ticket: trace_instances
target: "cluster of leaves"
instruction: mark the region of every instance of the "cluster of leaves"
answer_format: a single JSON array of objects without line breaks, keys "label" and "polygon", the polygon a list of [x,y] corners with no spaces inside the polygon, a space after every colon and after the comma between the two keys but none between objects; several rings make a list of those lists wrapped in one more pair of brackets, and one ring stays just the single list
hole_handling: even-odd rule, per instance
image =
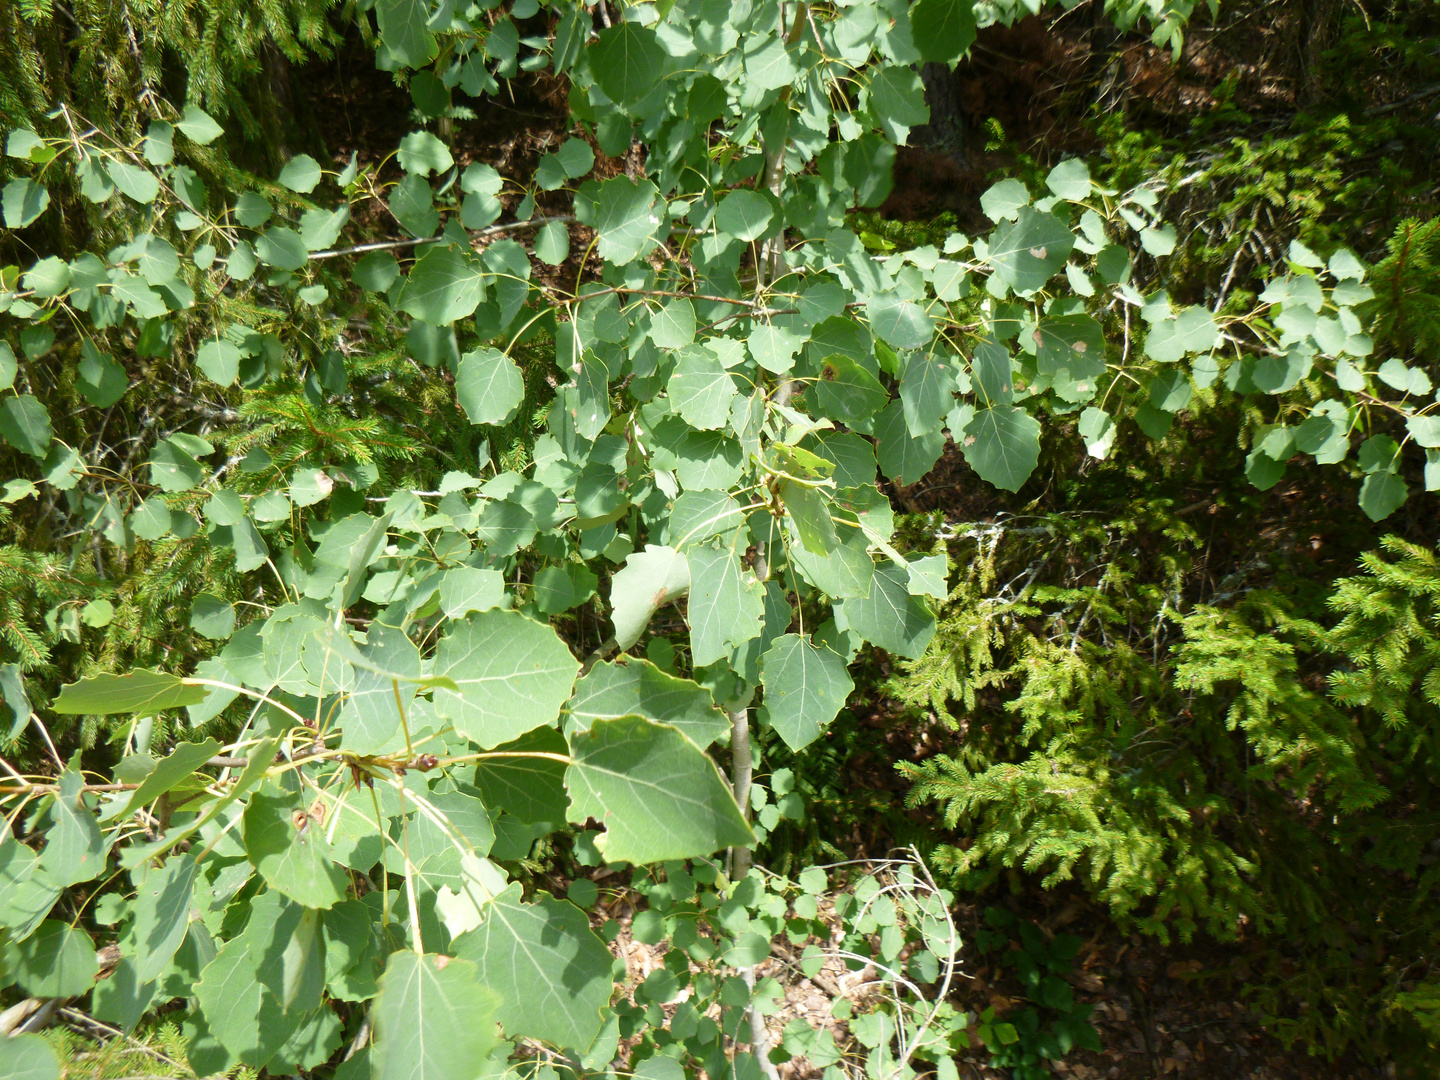
[{"label": "cluster of leaves", "polygon": [[[986,926],[978,931],[975,944],[983,954],[999,952],[1001,965],[1012,970],[1032,1004],[999,1018],[992,1007],[982,1012],[976,1034],[992,1049],[991,1067],[1008,1068],[1015,1080],[1040,1080],[1052,1074],[1042,1063],[1060,1059],[1076,1047],[1096,1051],[1102,1049],[1098,1033],[1088,1019],[1093,1008],[1075,1002],[1072,988],[1061,976],[1069,972],[1083,941],[1074,935],[1060,934],[1048,937],[1033,923],[1021,920],[1006,909],[991,907],[984,912]],[[1009,945],[1015,939],[1021,947],[1011,950]]]},{"label": "cluster of leaves", "polygon": [[[1294,582],[1294,594],[1247,588],[1244,571],[1229,577],[1208,605],[1187,601],[1183,585],[1203,542],[1160,505],[1128,523],[1077,526],[1060,518],[1004,533],[997,528],[961,540],[971,564],[940,620],[935,649],[893,687],[912,702],[964,727],[964,748],[901,768],[915,783],[911,800],[940,804],[946,825],[967,833],[965,848],[941,844],[931,855],[944,874],[968,887],[982,887],[1013,866],[1040,875],[1049,887],[1074,879],[1124,924],[1164,937],[1203,929],[1222,939],[1258,934],[1266,952],[1249,990],[1279,1034],[1330,1054],[1353,1044],[1368,1052],[1401,1053],[1436,1045],[1423,1003],[1434,982],[1424,957],[1440,929],[1417,901],[1435,885],[1433,791],[1433,717],[1440,694],[1426,672],[1437,640],[1435,553],[1393,540],[1364,559],[1364,574],[1337,582],[1328,603],[1339,622],[1329,628],[1294,613],[1312,586]],[[1362,953],[1388,960],[1356,968]],[[1379,1034],[1367,1018],[1386,1017]]]},{"label": "cluster of leaves", "polygon": [[[180,997],[195,1070],[307,1071],[341,1057],[336,1075],[468,1080],[474,1060],[515,1069],[536,1044],[557,1061],[598,1061],[608,1025],[639,1022],[617,1002],[603,943],[573,901],[525,892],[514,868],[535,841],[582,825],[605,862],[641,865],[743,853],[789,810],[750,794],[750,718],[796,754],[817,742],[854,687],[847,667],[865,644],[918,660],[936,631],[929,601],[949,595],[945,555],[904,556],[879,479],[912,484],[933,467],[949,433],[981,480],[1016,491],[1036,469],[1045,424],[1105,459],[1122,421],[1160,437],[1197,387],[1272,394],[1278,420],[1257,435],[1249,477],[1273,485],[1293,450],[1344,462],[1355,427],[1400,414],[1418,445],[1440,446],[1423,373],[1396,361],[1367,372],[1370,343],[1351,308],[1368,297],[1363,265],[1342,249],[1323,262],[1301,245],[1252,312],[1223,317],[1132,285],[1132,247],[1162,258],[1176,245],[1151,188],[1107,189],[1076,159],[1047,172],[1042,194],[1003,180],[981,202],[995,229],[876,256],[847,221],[888,193],[896,145],[927,118],[918,65],[956,62],[973,41],[978,14],[969,0],[875,1],[835,9],[685,2],[598,12],[568,1],[547,5],[547,34],[520,35],[540,6],[520,0],[505,12],[382,0],[372,8],[382,68],[408,72],[422,114],[441,120],[455,91],[482,98],[522,67],[568,77],[577,134],[541,159],[510,222],[500,223],[505,178],[423,129],[403,137],[392,161],[364,170],[294,156],[265,190],[217,190],[188,161],[224,133],[196,104],[152,117],[143,135],[75,130],[65,109],[5,141],[19,174],[0,193],[5,227],[31,230],[51,210],[51,178],[63,175],[100,214],[123,208],[144,223],[125,243],[0,269],[0,436],[12,450],[4,500],[39,524],[62,501],[76,518],[74,547],[123,560],[195,549],[224,565],[182,615],[213,657],[88,675],[49,697],[18,656],[3,666],[12,735],[49,733],[43,718],[132,716],[103,775],[76,752],[0,786],[8,820],[0,851],[1,976],[37,998],[91,995],[93,1012],[124,1028]],[[214,405],[201,423],[137,423],[123,456],[76,439],[37,364],[44,358],[102,415],[136,400],[141,361],[177,356]],[[945,1058],[916,995],[858,1033],[875,1076],[905,1072],[909,1056]],[[434,431],[472,431],[474,457],[452,460],[430,489],[399,483],[426,434],[381,420],[385,397],[406,399]],[[1363,509],[1382,517],[1406,498],[1397,440],[1377,433],[1359,447]],[[422,374],[403,378],[340,345],[355,311],[383,317]],[[878,933],[881,964],[930,936],[920,908],[907,934],[862,898],[854,934]],[[530,409],[543,413],[523,459],[498,467],[487,443]],[[344,248],[354,204],[389,214],[404,238]],[[116,614],[99,596],[52,606],[79,643]],[[589,180],[598,151],[618,158],[640,141],[644,174]],[[567,260],[574,224],[586,243],[573,291],[533,269]],[[537,402],[517,357],[547,349],[553,395]],[[566,189],[574,215],[535,218],[535,193]],[[753,1027],[750,1054],[729,1054],[738,1072],[767,1066]],[[727,786],[707,753],[727,741],[735,780]],[[118,946],[119,958],[102,981],[94,934]],[[1289,395],[1302,383],[1339,387],[1317,405]],[[692,1071],[714,1051],[678,1040]],[[1124,5],[1169,19],[1185,5]],[[714,895],[751,888],[738,871]],[[169,741],[184,722],[205,737]],[[757,1016],[756,999],[720,1003]]]},{"label": "cluster of leaves", "polygon": [[[631,1061],[640,1075],[661,1077],[652,1063],[687,1057],[702,1063],[708,1074],[725,1074],[723,1035],[745,1042],[748,1009],[767,1017],[786,1007],[785,990],[791,979],[807,979],[830,999],[830,1017],[849,1040],[797,1017],[787,1024],[768,1058],[774,1065],[801,1059],[822,1070],[827,1080],[863,1075],[874,1080],[905,1074],[913,1060],[942,1077],[958,1076],[954,1056],[967,1047],[966,1016],[945,999],[957,971],[959,938],[947,910],[953,895],[937,888],[918,860],[886,860],[856,875],[854,864],[808,868],[794,881],[754,870],[725,896],[703,887],[715,878],[703,863],[638,876],[633,884],[648,904],[630,920],[631,939],[663,952],[662,965],[629,989],[630,1000],[619,1005],[598,1060],[614,1052],[617,1038],[638,1044]],[[796,973],[784,979],[743,975],[771,956],[783,957]],[[847,993],[834,979],[853,971],[874,979],[881,992]],[[610,921],[601,932],[612,937],[620,928]],[[591,894],[595,886],[581,880],[576,886]],[[682,998],[669,1016],[663,1007]]]}]

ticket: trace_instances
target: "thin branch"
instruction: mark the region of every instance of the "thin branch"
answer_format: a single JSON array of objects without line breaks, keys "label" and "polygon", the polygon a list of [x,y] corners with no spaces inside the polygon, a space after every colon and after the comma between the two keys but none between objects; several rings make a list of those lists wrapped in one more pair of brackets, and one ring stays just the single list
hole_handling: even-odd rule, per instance
[{"label": "thin branch", "polygon": [[[449,238],[442,234],[440,236],[368,243],[340,249],[333,249],[311,253],[308,257],[309,261],[314,261],[378,251],[405,249],[425,244],[447,242]],[[506,233],[540,227],[552,223],[569,223],[577,220],[571,215],[557,215],[491,226],[471,232],[472,241]]]}]

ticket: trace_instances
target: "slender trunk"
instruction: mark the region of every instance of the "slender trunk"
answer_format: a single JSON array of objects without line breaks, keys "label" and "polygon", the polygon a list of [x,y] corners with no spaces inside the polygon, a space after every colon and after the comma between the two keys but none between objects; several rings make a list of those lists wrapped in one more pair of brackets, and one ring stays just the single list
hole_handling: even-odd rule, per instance
[{"label": "slender trunk", "polygon": [[[750,819],[750,791],[753,767],[751,748],[748,709],[743,708],[727,714],[731,724],[732,768],[731,772],[732,792],[746,821]],[[768,1057],[770,1046],[764,1018],[751,1004],[746,1010],[752,1051],[768,1080],[779,1080],[778,1071]],[[737,883],[749,874],[752,864],[752,853],[749,847],[737,846],[730,850],[730,880]],[[756,980],[755,969],[752,965],[738,970],[753,995]]]},{"label": "slender trunk", "polygon": [[[728,714],[731,725],[731,744],[732,764],[731,771],[732,793],[745,819],[750,820],[750,791],[753,767],[751,751],[748,709],[742,709]],[[732,881],[739,881],[747,875],[752,865],[751,849],[744,847],[734,847],[730,853],[730,877]]]}]

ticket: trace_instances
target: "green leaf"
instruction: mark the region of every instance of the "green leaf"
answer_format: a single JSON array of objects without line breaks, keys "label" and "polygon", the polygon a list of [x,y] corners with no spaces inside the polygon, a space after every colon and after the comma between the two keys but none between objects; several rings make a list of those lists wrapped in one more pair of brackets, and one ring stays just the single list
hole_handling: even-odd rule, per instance
[{"label": "green leaf", "polygon": [[578,179],[586,175],[594,167],[595,159],[594,153],[589,144],[582,139],[573,137],[567,139],[554,154],[568,179]]},{"label": "green leaf", "polygon": [[1440,416],[1434,415],[1413,415],[1406,418],[1407,431],[1419,446],[1429,448],[1440,447]]},{"label": "green leaf", "polygon": [[535,256],[548,265],[557,266],[564,262],[569,253],[569,231],[563,222],[550,222],[541,228],[536,234],[534,241]]},{"label": "green leaf", "polygon": [[313,252],[328,248],[337,241],[341,232],[350,219],[351,213],[349,205],[342,205],[334,210],[313,209],[308,210],[301,216],[299,233],[307,250]]},{"label": "green leaf", "polygon": [[400,950],[390,954],[372,1009],[375,1037],[371,1061],[370,1080],[475,1080],[498,1040],[494,1020],[499,1003],[494,993],[481,984],[475,964],[467,960]]},{"label": "green leaf", "polygon": [[831,598],[862,597],[869,594],[874,565],[873,559],[865,549],[865,537],[855,529],[847,529],[847,543],[837,544],[828,554],[821,556],[802,547],[790,547],[789,555],[807,581]]},{"label": "green leaf", "polygon": [[554,190],[563,186],[566,180],[580,178],[589,172],[594,164],[594,153],[585,141],[570,137],[556,152],[544,155],[540,161],[535,174],[537,186],[543,190]]},{"label": "green leaf", "polygon": [[538,610],[545,615],[555,615],[571,609],[588,600],[594,593],[598,579],[587,568],[571,564],[563,567],[549,566],[537,571],[532,582],[532,594]]},{"label": "green leaf", "polygon": [[647,660],[622,658],[623,662],[601,662],[580,679],[568,706],[570,717],[568,731],[588,730],[597,720],[636,716],[677,727],[699,747],[705,748],[728,729],[728,721],[715,705],[709,690],[695,682],[665,673]]},{"label": "green leaf", "polygon": [[173,142],[174,127],[168,123],[152,120],[148,126],[146,136],[142,144],[142,153],[146,161],[153,165],[162,166],[170,164],[174,159]]},{"label": "green leaf", "polygon": [[863,422],[886,405],[889,396],[875,375],[854,360],[844,355],[837,354],[827,357],[821,365],[814,391],[818,410],[823,415],[851,424]]},{"label": "green leaf", "polygon": [[122,675],[102,674],[64,685],[50,707],[55,713],[103,715],[122,713],[136,713],[147,715],[200,703],[209,691],[205,687],[188,685],[180,677],[143,668]]},{"label": "green leaf", "polygon": [[218,954],[205,967],[193,990],[211,1035],[240,1061],[257,1069],[269,1062],[298,1026],[298,1018],[287,1017],[278,1000],[259,983],[244,935],[237,935],[223,945]]},{"label": "green leaf", "polygon": [[107,354],[102,353],[87,339],[81,343],[81,358],[77,371],[77,383],[87,402],[98,408],[107,408],[119,401],[128,388],[129,380],[124,367],[117,363]]},{"label": "green leaf", "polygon": [[38,927],[61,895],[62,888],[51,880],[31,848],[8,836],[0,841],[0,924],[10,928],[11,940],[27,938]]},{"label": "green leaf", "polygon": [[44,140],[35,132],[27,128],[18,128],[11,131],[6,140],[6,156],[28,161],[33,159],[34,151],[41,150],[43,154]]},{"label": "green leaf", "polygon": [[554,728],[538,728],[496,748],[497,753],[534,756],[513,756],[482,759],[476,762],[475,783],[488,807],[504,810],[526,824],[549,823],[551,829],[561,826],[565,820],[568,801],[564,787],[565,760],[568,756],[568,746],[563,736]]},{"label": "green leaf", "polygon": [[538,891],[534,903],[521,903],[522,885],[516,881],[484,906],[482,924],[459,938],[454,947],[458,957],[474,962],[480,983],[500,995],[497,1017],[507,1038],[527,1037],[565,1048],[587,1048],[599,1032],[613,988],[611,973],[613,959],[604,941],[590,929],[588,916],[573,904]]},{"label": "green leaf", "polygon": [[283,167],[277,179],[279,183],[293,191],[306,194],[311,193],[322,178],[321,166],[309,155],[302,154],[291,158]]},{"label": "green leaf", "polygon": [[1102,409],[1091,407],[1082,412],[1077,430],[1086,446],[1087,453],[1096,459],[1104,460],[1108,455],[1116,435],[1117,429],[1112,417]]},{"label": "green leaf", "polygon": [[1398,358],[1390,358],[1380,365],[1376,373],[1383,382],[1402,393],[1420,396],[1428,394],[1432,387],[1428,374],[1420,367],[1411,368]]},{"label": "green leaf", "polygon": [[1002,222],[992,235],[987,258],[999,280],[1017,293],[1027,295],[1041,289],[1052,276],[1062,268],[1074,246],[1074,236],[1067,224],[1056,215],[1037,211],[1027,206],[1019,208],[1015,222]]},{"label": "green leaf", "polygon": [[1087,198],[1091,190],[1091,184],[1089,170],[1084,160],[1079,158],[1071,158],[1055,166],[1046,176],[1046,185],[1055,196],[1066,200],[1079,202]]},{"label": "green leaf", "polygon": [[105,163],[105,168],[115,186],[120,192],[141,205],[151,205],[158,196],[160,188],[157,178],[148,170],[141,167],[114,160],[110,160]]},{"label": "green leaf", "polygon": [[447,146],[436,136],[425,130],[411,133],[401,140],[397,156],[398,161],[405,172],[425,176],[450,169],[454,164],[454,160]]},{"label": "green leaf", "polygon": [[1086,315],[1069,315],[1056,318],[1042,318],[1035,334],[1038,372],[1044,379],[1048,379],[1056,395],[1065,401],[1080,402],[1090,400],[1099,388],[1099,378],[1106,370],[1104,337],[1098,322]]},{"label": "green leaf", "polygon": [[440,583],[440,598],[441,608],[448,618],[458,619],[473,611],[484,611],[502,606],[504,599],[504,579],[497,570],[463,566],[454,568],[446,572]]},{"label": "green leaf", "polygon": [[[658,189],[650,181],[636,181],[623,177],[614,177],[601,183],[595,209],[593,226],[598,235],[597,248],[602,258],[617,265],[632,263],[654,247],[654,235],[661,222]],[[624,29],[643,29],[626,22]]]},{"label": "green leaf", "polygon": [[49,415],[44,406],[34,397],[28,394],[8,397],[0,407],[0,434],[11,446],[38,459],[44,459],[49,449],[52,437],[52,431]]},{"label": "green leaf", "polygon": [[308,261],[309,255],[304,241],[298,233],[291,229],[282,227],[272,227],[255,239],[254,245],[257,256],[264,263],[285,271],[297,271]]},{"label": "green leaf", "polygon": [[60,1062],[50,1044],[40,1034],[26,1033],[0,1039],[0,1074],[11,1080],[61,1080]]},{"label": "green leaf", "polygon": [[0,390],[12,388],[18,369],[18,364],[12,348],[7,342],[0,341]]},{"label": "green leaf", "polygon": [[245,227],[257,229],[264,225],[273,214],[273,207],[264,197],[255,192],[247,191],[237,195],[234,213],[236,221]]},{"label": "green leaf", "polygon": [[917,437],[912,436],[901,401],[892,401],[875,421],[874,430],[877,442],[877,458],[881,472],[887,477],[903,485],[916,484],[933,468],[944,448],[945,442],[943,435],[938,429],[927,432]]},{"label": "green leaf", "polygon": [[428,182],[418,175],[407,174],[390,191],[389,207],[402,227],[415,236],[422,238],[433,236],[439,225],[439,215],[433,205],[433,192]]},{"label": "green leaf", "polygon": [[243,932],[247,953],[260,984],[273,995],[285,1012],[291,1014],[309,1013],[320,1005],[325,979],[325,941],[321,931],[322,912],[295,903],[274,890],[268,890],[251,902],[251,913]]},{"label": "green leaf", "polygon": [[80,996],[90,990],[99,967],[98,956],[88,935],[62,921],[45,919],[29,938],[13,946],[15,980],[25,993],[35,997],[50,998],[67,998]]},{"label": "green leaf", "polygon": [[242,240],[235,244],[226,262],[226,273],[236,281],[246,281],[253,275],[258,264],[251,244]]},{"label": "green leaf", "polygon": [[963,57],[976,39],[976,26],[973,0],[918,0],[910,9],[912,40],[925,61],[952,65]]},{"label": "green leaf", "polygon": [[1359,497],[1360,506],[1366,515],[1373,521],[1379,521],[1389,516],[1403,504],[1408,495],[1408,488],[1404,481],[1392,472],[1386,471],[1376,471],[1366,476],[1361,486]]},{"label": "green leaf", "polygon": [[46,847],[41,854],[40,865],[57,885],[66,886],[95,879],[106,869],[106,847],[96,815],[82,802],[84,779],[78,770],[68,767],[59,778],[58,790],[51,808],[52,826],[47,836]]},{"label": "green leaf", "polygon": [[804,338],[784,328],[771,324],[761,324],[753,330],[747,342],[747,349],[761,367],[776,374],[783,374],[793,368],[795,355],[804,342]]},{"label": "green leaf", "polygon": [[228,386],[233,384],[239,372],[239,365],[243,357],[238,347],[229,340],[222,336],[204,343],[196,353],[196,364],[209,380],[221,386]]},{"label": "green leaf", "polygon": [[910,129],[930,123],[930,111],[925,102],[924,88],[919,73],[913,67],[887,65],[874,72],[868,85],[869,107],[879,126],[890,140],[899,146],[906,143]]},{"label": "green leaf", "polygon": [[356,670],[355,680],[342,708],[340,722],[344,732],[343,746],[346,750],[360,754],[381,753],[396,748],[402,709],[408,709],[416,694],[422,669],[419,651],[404,632],[377,621],[371,623],[365,646],[358,650],[352,663]]},{"label": "green leaf", "polygon": [[941,429],[946,414],[954,407],[955,372],[948,364],[928,356],[914,355],[906,364],[901,381],[900,396],[905,420],[911,434],[917,437]]},{"label": "green leaf", "polygon": [[191,602],[190,626],[203,636],[211,640],[225,640],[233,633],[236,625],[235,611],[231,604],[211,594],[201,593],[194,597]]},{"label": "green leaf", "polygon": [[0,499],[0,504],[11,504],[38,494],[40,489],[36,487],[34,483],[26,479],[17,478],[6,481]]},{"label": "green leaf", "polygon": [[32,707],[24,686],[24,678],[19,665],[12,663],[0,665],[0,698],[13,716],[8,731],[7,740],[14,740],[28,724]]},{"label": "green leaf", "polygon": [[688,299],[678,298],[670,301],[653,314],[651,322],[650,338],[659,349],[679,349],[689,345],[695,340],[696,318],[693,305]]},{"label": "green leaf", "polygon": [[1220,343],[1220,330],[1211,313],[1201,306],[1190,306],[1177,313],[1174,318],[1161,321],[1150,327],[1145,346],[1146,356],[1161,362],[1176,362],[1188,353],[1208,353]]},{"label": "green leaf", "polygon": [[588,53],[591,70],[600,88],[611,101],[623,106],[634,103],[654,90],[664,69],[667,56],[654,29],[629,21],[601,30]]},{"label": "green leaf", "polygon": [[458,733],[487,749],[539,726],[554,724],[564,701],[570,696],[580,665],[552,628],[512,611],[493,610],[470,615],[441,640],[436,652],[434,672],[452,679],[458,690],[437,687],[434,697],[436,713],[453,723]]},{"label": "green leaf", "polygon": [[802,635],[785,634],[778,637],[762,658],[762,681],[765,692],[763,716],[772,725],[792,751],[799,751],[816,739],[834,718],[854,688],[843,658],[826,648],[816,648]]},{"label": "green leaf", "polygon": [[152,982],[164,972],[184,938],[189,926],[193,889],[197,874],[197,864],[192,853],[171,857],[162,868],[149,870],[138,887],[135,905],[134,937],[137,945],[135,979],[140,984]]},{"label": "green leaf", "polygon": [[591,817],[606,824],[606,831],[595,843],[608,861],[639,864],[704,856],[727,846],[751,846],[755,839],[713,763],[678,729],[636,717],[596,721],[589,731],[570,736],[573,763],[566,771],[566,786],[571,798],[570,821],[580,823]]},{"label": "green leaf", "polygon": [[138,320],[164,317],[168,309],[163,296],[143,282],[138,276],[122,271],[113,271],[112,296],[128,305],[133,316]]},{"label": "green leaf", "polygon": [[918,304],[888,296],[873,298],[868,307],[871,325],[877,337],[898,349],[920,349],[928,344],[934,332],[934,322],[929,313]]},{"label": "green leaf", "polygon": [[691,631],[692,663],[698,668],[728,657],[731,651],[760,635],[764,610],[764,588],[751,574],[747,574],[733,550],[697,546],[689,551],[690,589],[687,615]]},{"label": "green leaf", "polygon": [[0,205],[6,227],[13,229],[23,228],[36,221],[49,205],[50,197],[46,189],[28,178],[18,178],[9,182],[0,194]]},{"label": "green leaf", "polygon": [[181,119],[176,122],[175,126],[190,139],[200,145],[208,145],[223,134],[224,130],[210,116],[195,105],[186,105]]},{"label": "green leaf", "polygon": [[425,323],[437,326],[448,325],[473,313],[484,297],[483,270],[478,261],[448,243],[428,246],[413,268],[402,289],[398,304],[399,308]]},{"label": "green leaf", "polygon": [[1142,248],[1150,255],[1158,257],[1172,254],[1177,242],[1177,234],[1172,226],[1160,226],[1141,230],[1139,236]]},{"label": "green leaf", "polygon": [[928,595],[942,601],[948,599],[949,591],[947,582],[948,566],[947,558],[943,553],[932,556],[913,559],[906,564],[909,590],[915,596]]},{"label": "green leaf", "polygon": [[921,599],[911,595],[908,586],[908,574],[904,567],[888,564],[876,567],[867,597],[843,600],[842,609],[851,629],[887,652],[917,660],[924,652],[935,630],[935,618]]},{"label": "green leaf", "polygon": [[828,555],[837,545],[837,537],[832,518],[830,502],[820,490],[787,478],[779,486],[777,493],[790,517],[801,543],[806,550],[816,555]]},{"label": "green leaf", "polygon": [[250,861],[271,886],[300,904],[313,908],[328,908],[345,898],[350,879],[332,860],[323,827],[308,816],[300,798],[294,795],[270,796],[258,791],[251,797],[244,813],[245,844]]},{"label": "green leaf", "polygon": [[715,213],[715,225],[721,232],[747,243],[758,239],[765,234],[774,215],[774,208],[770,201],[761,195],[747,189],[736,189],[731,191],[720,200]]},{"label": "green leaf", "polygon": [[747,87],[760,92],[776,90],[792,84],[799,70],[781,35],[768,34],[763,36],[753,35],[744,47],[745,81]]},{"label": "green leaf", "polygon": [[352,280],[363,289],[372,292],[386,292],[399,276],[399,263],[389,252],[371,252],[359,260],[352,269]]},{"label": "green leaf", "polygon": [[492,348],[482,347],[461,356],[455,378],[455,387],[458,400],[472,424],[505,425],[511,420],[524,400],[525,387],[520,369],[510,357]]},{"label": "green leaf", "polygon": [[37,298],[44,299],[52,298],[63,294],[70,284],[71,274],[71,266],[62,259],[52,256],[36,263],[21,276],[21,287],[31,291]]},{"label": "green leaf", "polygon": [[161,442],[155,447],[150,460],[152,482],[166,492],[186,491],[198,486],[205,478],[206,468],[182,447],[178,441],[172,438]]},{"label": "green leaf", "polygon": [[1039,422],[1018,406],[1000,405],[991,408],[979,409],[964,429],[961,448],[966,460],[983,480],[1005,490],[1018,491],[1034,470],[1038,462],[1040,431]]},{"label": "green leaf", "polygon": [[613,576],[610,594],[615,638],[620,651],[628,650],[639,640],[657,608],[687,594],[690,587],[690,571],[687,556],[673,548],[659,545],[648,545],[644,550],[628,555],[624,567]]},{"label": "green leaf", "polygon": [[997,222],[1016,219],[1020,209],[1029,205],[1030,199],[1029,191],[1021,181],[1012,178],[1004,180],[992,186],[981,195],[980,202],[982,211],[993,221]]},{"label": "green leaf", "polygon": [[673,409],[695,429],[712,430],[724,428],[728,423],[732,404],[736,394],[734,380],[714,352],[706,347],[696,345],[684,348],[667,386]]}]

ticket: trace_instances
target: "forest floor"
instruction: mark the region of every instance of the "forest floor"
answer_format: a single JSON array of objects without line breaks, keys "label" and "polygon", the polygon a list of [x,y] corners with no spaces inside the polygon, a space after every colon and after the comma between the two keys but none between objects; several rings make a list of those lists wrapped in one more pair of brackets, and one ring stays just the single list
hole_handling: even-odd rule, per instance
[{"label": "forest floor", "polygon": [[[1076,934],[1085,940],[1069,979],[1079,1000],[1092,1005],[1104,1048],[1100,1052],[1075,1051],[1051,1066],[1061,1078],[1135,1080],[1173,1076],[1203,1080],[1316,1080],[1395,1075],[1393,1069],[1350,1059],[1329,1063],[1278,1041],[1247,1002],[1245,985],[1257,943],[1163,943],[1122,932],[1076,890],[1047,892],[1017,879],[1006,906],[1047,931]],[[957,93],[965,125],[977,133],[992,117],[1005,129],[1007,146],[1044,157],[1094,150],[1092,128],[1075,120],[1094,102],[1109,110],[1130,106],[1151,122],[1184,125],[1186,116],[1214,107],[1217,87],[1230,76],[1235,102],[1268,124],[1296,110],[1293,80],[1274,76],[1275,56],[1286,49],[1283,20],[1270,28],[1238,25],[1192,35],[1183,63],[1175,64],[1142,40],[1104,53],[1092,48],[1097,31],[1076,16],[1046,23],[1031,18],[1010,29],[984,31],[972,58],[958,71]],[[408,92],[375,68],[371,51],[356,41],[325,68],[306,71],[305,117],[337,164],[356,152],[362,163],[375,161],[415,126]],[[530,76],[516,82],[511,104],[486,102],[478,116],[453,122],[457,158],[489,163],[504,175],[530,175],[540,156],[567,137],[565,91],[552,80]],[[979,215],[978,198],[1011,151],[956,153],[952,150],[903,153],[897,166],[896,189],[883,211],[891,216],[914,219],[951,211],[962,226]],[[891,492],[897,511],[940,514],[950,521],[979,521],[995,508],[962,478],[969,472],[951,446],[934,471],[916,486]],[[1024,1001],[1019,986],[1003,967],[967,948],[955,1003],[975,1015],[989,1006],[1004,1014]],[[848,761],[846,782],[894,810],[922,829],[933,827],[921,811],[902,811],[906,786],[888,761],[877,755]],[[824,1022],[842,972],[826,988],[807,980],[790,983],[784,1010],[770,1021],[773,1034],[795,1015]],[[1326,538],[1306,521],[1283,521],[1287,504],[1317,506],[1312,498],[1292,498],[1281,485],[1268,500],[1280,535],[1324,559]],[[902,840],[878,826],[861,835],[829,838],[852,858],[880,858]],[[615,946],[639,979],[660,962],[655,951],[622,934]],[[960,1063],[962,1077],[1002,1080],[1006,1072],[990,1069],[979,1045]],[[579,268],[575,257],[546,273],[552,283],[574,287]],[[542,192],[536,214],[568,213],[567,195]],[[617,175],[628,164],[597,153],[597,176]],[[977,927],[984,904],[960,904],[961,927]],[[887,704],[877,701],[851,706],[884,724]],[[514,190],[501,194],[509,212],[522,197]],[[576,226],[571,252],[583,251],[583,232]],[[390,234],[394,226],[376,219],[377,236]],[[788,1069],[787,1075],[806,1077],[805,1069]],[[625,921],[623,905],[610,913]],[[1347,558],[1350,544],[1334,545]]]}]

